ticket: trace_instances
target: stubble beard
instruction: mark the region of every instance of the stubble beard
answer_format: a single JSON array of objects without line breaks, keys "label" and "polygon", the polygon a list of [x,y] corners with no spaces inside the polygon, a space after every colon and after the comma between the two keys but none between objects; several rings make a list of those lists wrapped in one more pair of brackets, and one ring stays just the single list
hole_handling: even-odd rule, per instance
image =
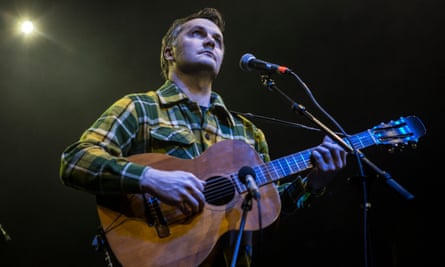
[{"label": "stubble beard", "polygon": [[218,71],[211,65],[198,62],[194,62],[196,63],[192,63],[181,65],[182,66],[177,66],[180,71],[186,74],[191,75],[209,76],[212,80],[216,78],[218,74]]}]

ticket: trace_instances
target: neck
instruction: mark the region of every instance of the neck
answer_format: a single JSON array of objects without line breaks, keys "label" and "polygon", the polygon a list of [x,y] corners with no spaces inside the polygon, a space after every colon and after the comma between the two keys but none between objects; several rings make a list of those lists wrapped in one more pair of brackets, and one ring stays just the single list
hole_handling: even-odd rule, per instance
[{"label": "neck", "polygon": [[205,78],[183,74],[176,73],[172,73],[169,78],[171,80],[179,87],[183,90],[183,91],[190,99],[198,104],[198,105],[207,107],[210,103],[210,97],[212,89],[212,80]]}]

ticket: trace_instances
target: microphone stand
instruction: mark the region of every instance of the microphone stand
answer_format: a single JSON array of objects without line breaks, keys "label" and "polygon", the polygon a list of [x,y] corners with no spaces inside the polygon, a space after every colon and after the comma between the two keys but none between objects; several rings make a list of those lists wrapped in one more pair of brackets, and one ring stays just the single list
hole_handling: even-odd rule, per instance
[{"label": "microphone stand", "polygon": [[[386,183],[405,198],[409,200],[415,197],[393,179],[390,174],[385,171],[381,169],[367,158],[365,156],[361,151],[352,147],[347,143],[333,131],[325,125],[309,112],[308,112],[304,106],[294,101],[278,88],[275,83],[271,78],[271,74],[267,74],[265,75],[261,75],[261,77],[263,84],[268,90],[278,92],[283,98],[291,103],[291,109],[298,112],[320,128],[336,142],[343,147],[346,151],[351,153],[357,157],[359,163],[364,162],[380,176],[386,179]],[[298,80],[303,87],[306,85],[293,73],[298,79]]]},{"label": "microphone stand", "polygon": [[247,214],[252,208],[252,193],[248,192],[245,197],[242,203],[242,209],[243,211],[238,234],[234,252],[231,264],[231,267],[235,267],[236,266],[237,258],[239,253],[239,249],[241,244],[242,236],[244,231],[247,215]]},{"label": "microphone stand", "polygon": [[[368,261],[367,216],[368,208],[371,206],[367,199],[366,179],[362,166],[362,162],[365,163],[379,175],[385,178],[388,185],[408,200],[414,198],[414,196],[392,179],[391,175],[377,167],[378,166],[367,159],[361,151],[352,147],[334,132],[321,122],[309,112],[308,112],[304,106],[294,101],[279,89],[271,78],[271,73],[261,75],[261,77],[263,84],[268,90],[277,92],[287,101],[291,102],[291,109],[298,112],[320,128],[323,131],[348,152],[356,156],[362,180],[363,186],[364,203],[363,203],[365,231],[364,232],[364,261],[365,267],[368,267]],[[300,84],[308,92],[310,92],[304,82],[294,73],[291,70],[290,73],[296,77]],[[338,126],[345,136],[345,139],[348,140],[348,136],[342,128],[338,124]]]}]

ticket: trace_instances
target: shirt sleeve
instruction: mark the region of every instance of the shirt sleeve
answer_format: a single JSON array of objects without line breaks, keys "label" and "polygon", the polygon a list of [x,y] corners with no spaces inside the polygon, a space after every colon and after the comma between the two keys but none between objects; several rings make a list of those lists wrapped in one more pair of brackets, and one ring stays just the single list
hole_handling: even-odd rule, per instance
[{"label": "shirt sleeve", "polygon": [[277,187],[281,199],[282,205],[282,213],[291,213],[299,209],[307,207],[307,201],[310,195],[307,193],[306,186],[306,179],[298,175],[297,177],[288,182],[280,184]]},{"label": "shirt sleeve", "polygon": [[138,130],[139,125],[134,103],[129,97],[124,97],[113,104],[83,133],[79,140],[66,148],[61,155],[60,178],[65,185],[81,190],[96,194],[122,193],[136,193],[140,192],[139,182],[143,173],[148,167],[132,163],[125,157],[130,145]]}]

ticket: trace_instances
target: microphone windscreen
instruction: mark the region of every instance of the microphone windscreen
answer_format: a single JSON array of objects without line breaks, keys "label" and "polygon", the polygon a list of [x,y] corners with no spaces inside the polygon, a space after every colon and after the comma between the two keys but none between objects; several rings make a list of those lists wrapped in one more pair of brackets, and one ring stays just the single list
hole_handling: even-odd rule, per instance
[{"label": "microphone windscreen", "polygon": [[243,71],[247,72],[252,70],[249,66],[249,62],[253,59],[255,59],[255,56],[249,53],[247,53],[243,55],[240,60],[240,67]]},{"label": "microphone windscreen", "polygon": [[248,175],[252,175],[250,176],[255,177],[255,172],[252,168],[248,166],[244,166],[239,170],[238,175],[239,179],[244,183],[245,183],[247,174]]}]

